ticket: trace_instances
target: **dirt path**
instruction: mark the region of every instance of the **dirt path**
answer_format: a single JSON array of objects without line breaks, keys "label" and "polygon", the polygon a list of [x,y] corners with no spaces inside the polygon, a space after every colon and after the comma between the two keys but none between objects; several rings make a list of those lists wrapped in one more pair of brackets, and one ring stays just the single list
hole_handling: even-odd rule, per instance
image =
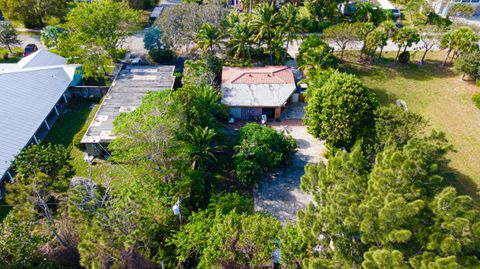
[{"label": "dirt path", "polygon": [[306,207],[311,200],[311,198],[300,190],[300,179],[304,172],[304,166],[308,163],[317,163],[323,160],[323,154],[327,151],[322,142],[312,137],[307,131],[306,127],[302,125],[300,121],[291,121],[285,120],[279,123],[275,123],[273,127],[279,130],[283,129],[282,125],[287,125],[291,136],[296,139],[298,145],[298,149],[293,160],[291,160],[288,166],[280,169],[273,173],[268,174],[259,184],[258,188],[254,190],[254,198],[255,210],[267,212],[275,216],[283,223],[289,221],[296,222],[296,214],[297,211]]}]

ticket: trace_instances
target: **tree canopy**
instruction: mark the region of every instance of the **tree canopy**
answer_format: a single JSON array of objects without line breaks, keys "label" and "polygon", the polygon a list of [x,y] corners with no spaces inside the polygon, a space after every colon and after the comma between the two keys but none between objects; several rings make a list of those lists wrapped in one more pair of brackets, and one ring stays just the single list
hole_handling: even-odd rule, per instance
[{"label": "tree canopy", "polygon": [[[337,71],[333,71],[322,83],[317,84],[322,86],[308,90],[308,103],[306,109],[305,123],[308,127],[308,131],[314,136],[326,141],[329,146],[336,147],[350,147],[354,144],[356,140],[367,136],[374,124],[374,111],[377,105],[377,101],[373,93],[363,85],[361,81],[355,76]],[[311,85],[317,85],[314,81]]]},{"label": "tree canopy", "polygon": [[10,20],[17,20],[23,23],[27,28],[40,27],[45,26],[46,19],[51,16],[61,18],[66,14],[67,10],[67,0],[44,0],[40,1],[32,0],[0,0],[0,8],[5,16]]},{"label": "tree canopy", "polygon": [[58,52],[63,56],[67,57],[69,61],[81,64],[84,76],[91,77],[105,76],[108,75],[106,68],[116,58],[116,54],[124,38],[133,33],[139,23],[140,13],[130,8],[127,2],[123,1],[119,2],[112,0],[100,0],[90,3],[80,3],[67,14],[63,27],[66,31],[60,35],[58,42]]}]

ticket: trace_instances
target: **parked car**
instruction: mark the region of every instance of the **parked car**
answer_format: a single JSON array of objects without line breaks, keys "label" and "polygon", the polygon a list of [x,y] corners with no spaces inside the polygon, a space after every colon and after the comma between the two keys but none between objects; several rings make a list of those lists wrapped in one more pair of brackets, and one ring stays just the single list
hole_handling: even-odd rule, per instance
[{"label": "parked car", "polygon": [[26,46],[24,50],[23,56],[25,57],[37,51],[38,51],[38,47],[34,44],[30,44],[26,45]]}]

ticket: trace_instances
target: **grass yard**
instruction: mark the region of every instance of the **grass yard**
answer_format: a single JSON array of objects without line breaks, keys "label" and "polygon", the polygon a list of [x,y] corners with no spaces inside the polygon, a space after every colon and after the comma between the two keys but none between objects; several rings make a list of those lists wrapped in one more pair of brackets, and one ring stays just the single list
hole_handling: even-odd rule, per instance
[{"label": "grass yard", "polygon": [[[83,160],[84,156],[84,152],[72,145],[73,139],[76,133],[82,129],[84,125],[89,125],[91,119],[92,119],[96,112],[100,102],[91,102],[77,101],[73,100],[69,104],[68,108],[62,113],[48,134],[44,141],[56,144],[61,144],[67,147],[71,146],[72,152],[71,150],[72,159],[71,163],[75,171],[75,175],[84,177],[88,177],[88,164]],[[92,169],[93,176],[96,177],[106,172],[111,165],[109,162],[98,160],[96,160]]]},{"label": "grass yard", "polygon": [[[10,53],[8,49],[2,48],[0,48],[0,63],[16,63],[22,58],[23,50],[24,49],[16,47],[18,48],[12,48],[12,52],[14,53]],[[5,55],[10,55],[7,57],[5,57]]]},{"label": "grass yard", "polygon": [[385,55],[387,59],[383,63],[371,65],[357,63],[358,56],[353,53],[349,55],[348,60],[344,67],[348,72],[357,74],[366,85],[375,91],[382,105],[392,104],[398,99],[405,100],[410,110],[421,114],[430,121],[430,128],[445,132],[449,140],[453,145],[456,151],[449,154],[453,182],[459,190],[470,195],[480,202],[480,111],[471,100],[473,94],[480,91],[479,87],[470,82],[462,81],[461,75],[455,74],[451,68],[441,66],[445,52],[434,52],[427,56],[428,63],[422,66],[416,64],[421,57],[421,53],[415,54],[410,65],[401,65],[393,62],[394,52],[390,52]]}]

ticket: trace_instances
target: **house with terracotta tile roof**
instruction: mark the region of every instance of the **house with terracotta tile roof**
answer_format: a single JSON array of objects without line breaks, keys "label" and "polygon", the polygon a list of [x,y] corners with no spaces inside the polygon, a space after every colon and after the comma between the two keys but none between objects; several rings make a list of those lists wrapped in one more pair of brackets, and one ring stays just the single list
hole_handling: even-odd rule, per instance
[{"label": "house with terracotta tile roof", "polygon": [[281,113],[290,100],[296,89],[296,85],[293,73],[290,67],[286,66],[268,66],[264,67],[241,68],[237,67],[223,67],[222,72],[222,81],[221,90],[223,95],[222,102],[229,107],[231,116],[238,119],[249,120],[255,120],[261,117],[261,115],[267,115],[268,118],[280,119]]}]

